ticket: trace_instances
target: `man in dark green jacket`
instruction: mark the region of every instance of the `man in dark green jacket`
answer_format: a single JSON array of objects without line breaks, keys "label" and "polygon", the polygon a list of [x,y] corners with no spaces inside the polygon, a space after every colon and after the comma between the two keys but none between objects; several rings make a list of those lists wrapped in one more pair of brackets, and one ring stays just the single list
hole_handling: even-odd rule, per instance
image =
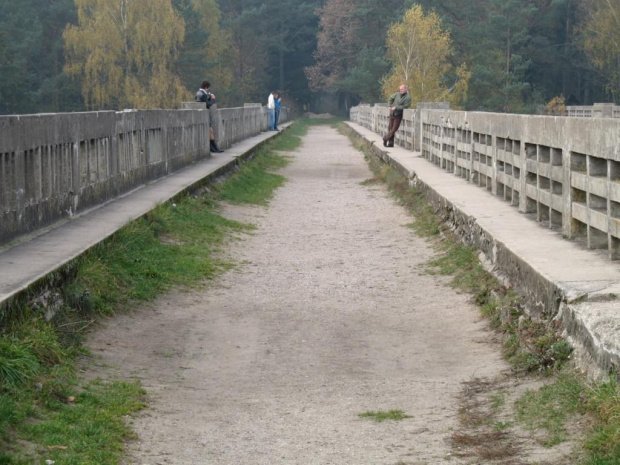
[{"label": "man in dark green jacket", "polygon": [[384,146],[389,147],[394,147],[394,136],[398,129],[401,123],[404,111],[404,109],[409,108],[411,104],[411,97],[408,93],[408,85],[402,84],[399,89],[399,92],[393,94],[389,99],[388,103],[390,110],[388,132],[383,139]]}]

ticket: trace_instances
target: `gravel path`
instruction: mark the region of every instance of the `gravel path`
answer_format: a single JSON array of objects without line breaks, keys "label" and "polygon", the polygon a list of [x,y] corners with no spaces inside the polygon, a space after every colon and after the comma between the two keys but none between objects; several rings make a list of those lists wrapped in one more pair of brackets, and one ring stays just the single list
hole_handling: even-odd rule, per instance
[{"label": "gravel path", "polygon": [[[257,233],[230,244],[230,254],[243,266],[222,276],[207,288],[191,292],[173,292],[146,308],[110,321],[107,327],[93,335],[89,347],[102,356],[102,370],[139,378],[151,396],[151,406],[136,419],[134,426],[139,438],[132,446],[127,463],[150,464],[352,464],[411,464],[466,463],[450,455],[449,435],[458,424],[457,396],[463,381],[478,377],[495,377],[505,366],[469,297],[449,289],[444,278],[424,274],[424,265],[433,251],[405,225],[413,220],[387,194],[383,186],[364,186],[360,183],[372,176],[361,154],[350,145],[348,139],[327,126],[311,128],[292,164],[281,172],[290,180],[276,195],[268,209],[253,207],[227,207],[226,216],[258,224]],[[357,416],[362,412],[401,409],[412,418],[378,423]]]}]

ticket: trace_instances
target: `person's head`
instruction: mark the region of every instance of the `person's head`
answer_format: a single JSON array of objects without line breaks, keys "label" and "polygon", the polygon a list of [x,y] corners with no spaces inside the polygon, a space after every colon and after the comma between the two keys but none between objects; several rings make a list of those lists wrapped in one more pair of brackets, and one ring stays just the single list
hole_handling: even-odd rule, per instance
[{"label": "person's head", "polygon": [[200,88],[202,89],[206,89],[210,88],[210,82],[206,80],[205,80],[201,82],[201,84]]},{"label": "person's head", "polygon": [[407,93],[408,91],[408,86],[405,84],[401,84],[399,88],[400,93],[403,94]]}]

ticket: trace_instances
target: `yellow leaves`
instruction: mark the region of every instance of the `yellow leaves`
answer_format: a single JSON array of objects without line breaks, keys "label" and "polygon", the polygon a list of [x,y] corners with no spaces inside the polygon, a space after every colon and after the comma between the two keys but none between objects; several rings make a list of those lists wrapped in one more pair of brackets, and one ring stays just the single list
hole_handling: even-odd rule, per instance
[{"label": "yellow leaves", "polygon": [[445,90],[442,100],[447,101],[451,104],[451,108],[456,109],[461,109],[467,99],[467,95],[469,87],[469,80],[471,79],[472,73],[466,64],[462,64],[456,71],[456,81],[452,87]]},{"label": "yellow leaves", "polygon": [[545,106],[545,114],[555,116],[564,116],[566,113],[566,104],[564,96],[556,96],[548,102]]},{"label": "yellow leaves", "polygon": [[206,53],[208,61],[214,65],[209,74],[213,82],[217,82],[219,89],[230,89],[233,85],[233,71],[235,63],[234,57],[236,53],[231,32],[227,30],[223,30],[218,27],[210,29],[210,34],[207,42]]},{"label": "yellow leaves", "polygon": [[66,62],[65,71],[69,76],[80,80],[83,96],[88,107],[99,109],[107,108],[118,109],[128,106],[139,108],[176,107],[183,97],[185,91],[171,71],[173,61],[182,45],[185,33],[183,21],[174,10],[170,0],[75,0],[78,11],[78,26],[67,26],[63,36],[65,44]]},{"label": "yellow leaves", "polygon": [[415,5],[406,12],[401,22],[393,24],[388,31],[386,42],[388,59],[393,65],[391,74],[386,77],[383,82],[383,92],[386,97],[397,91],[400,84],[405,83],[409,85],[409,91],[413,102],[430,101],[436,101],[450,96],[457,101],[463,100],[467,92],[467,83],[471,74],[465,66],[456,71],[461,74],[457,82],[451,89],[442,88],[441,82],[446,73],[451,69],[448,59],[451,53],[451,40],[449,32],[442,29],[440,17],[434,12],[425,14],[420,5]]},{"label": "yellow leaves", "polygon": [[219,30],[219,23],[221,16],[220,10],[216,0],[192,0],[193,9],[201,16],[201,22],[203,27],[207,30],[212,32]]}]

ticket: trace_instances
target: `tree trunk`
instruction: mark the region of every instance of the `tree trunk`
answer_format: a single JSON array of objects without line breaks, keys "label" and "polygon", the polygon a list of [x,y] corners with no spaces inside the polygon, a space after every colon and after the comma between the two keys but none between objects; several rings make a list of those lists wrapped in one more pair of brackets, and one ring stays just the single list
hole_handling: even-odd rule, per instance
[{"label": "tree trunk", "polygon": [[567,2],[566,7],[566,20],[565,27],[564,50],[563,68],[562,79],[562,95],[567,96],[568,86],[568,78],[570,63],[571,61],[569,56],[570,52],[569,42],[571,38],[570,29],[571,28],[570,17],[571,10],[570,6],[570,2]]},{"label": "tree trunk", "polygon": [[284,90],[284,51],[280,48],[279,55],[279,90],[282,91]]},{"label": "tree trunk", "polygon": [[[506,61],[506,74],[505,78],[504,101],[504,107],[503,111],[506,112],[508,111],[508,92],[509,84],[510,68],[511,46],[511,32],[509,27],[507,33]],[[510,20],[510,16],[508,19]]]}]

